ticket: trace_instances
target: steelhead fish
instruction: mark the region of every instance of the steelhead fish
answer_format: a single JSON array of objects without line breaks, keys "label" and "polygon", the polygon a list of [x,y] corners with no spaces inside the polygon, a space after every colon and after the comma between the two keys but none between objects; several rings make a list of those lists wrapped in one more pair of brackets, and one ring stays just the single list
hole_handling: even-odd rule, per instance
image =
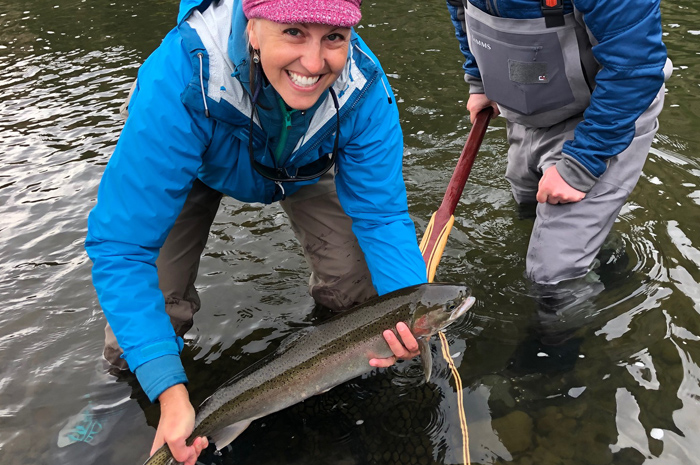
[{"label": "steelhead fish", "polygon": [[[202,403],[196,417],[194,431],[187,441],[188,446],[196,437],[206,436],[220,449],[229,444],[249,426],[252,421],[281,410],[373,370],[368,361],[372,358],[385,358],[393,355],[382,334],[385,329],[394,329],[398,322],[405,322],[418,341],[425,375],[428,381],[432,367],[431,353],[428,341],[430,337],[460,318],[475,303],[467,286],[447,284],[423,284],[402,289],[368,301],[315,326],[302,329],[286,339],[276,351],[242,371],[224,384]],[[170,465],[176,463],[166,443],[148,459],[144,465]]]}]

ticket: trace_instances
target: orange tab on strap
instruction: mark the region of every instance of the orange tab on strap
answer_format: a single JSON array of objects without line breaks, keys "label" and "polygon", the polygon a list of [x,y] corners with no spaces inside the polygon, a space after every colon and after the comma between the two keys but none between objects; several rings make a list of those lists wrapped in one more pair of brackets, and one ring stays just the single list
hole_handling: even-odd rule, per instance
[{"label": "orange tab on strap", "polygon": [[545,24],[547,28],[564,26],[565,22],[564,17],[563,4],[563,0],[540,0],[541,10],[545,20]]}]

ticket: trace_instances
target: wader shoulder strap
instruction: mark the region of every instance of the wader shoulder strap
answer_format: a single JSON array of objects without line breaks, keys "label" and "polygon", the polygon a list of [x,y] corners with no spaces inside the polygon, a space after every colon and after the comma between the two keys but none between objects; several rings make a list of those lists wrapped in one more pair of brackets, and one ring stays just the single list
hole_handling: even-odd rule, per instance
[{"label": "wader shoulder strap", "polygon": [[541,8],[545,20],[546,28],[564,26],[565,22],[564,17],[563,0],[540,0]]}]

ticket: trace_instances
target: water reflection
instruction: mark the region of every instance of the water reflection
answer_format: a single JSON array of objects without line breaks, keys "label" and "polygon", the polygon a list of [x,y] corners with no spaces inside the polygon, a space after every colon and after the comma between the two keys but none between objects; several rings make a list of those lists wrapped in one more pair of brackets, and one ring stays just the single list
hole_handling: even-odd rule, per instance
[{"label": "water reflection", "polygon": [[[478,300],[470,315],[447,335],[463,380],[472,463],[652,464],[693,463],[699,450],[700,352],[700,241],[699,86],[700,9],[689,0],[661,4],[667,45],[675,65],[658,134],[643,175],[613,228],[626,254],[603,257],[598,275],[605,290],[579,295],[582,305],[555,331],[572,337],[543,348],[541,308],[522,272],[532,220],[514,205],[505,179],[505,127],[501,118],[493,121],[461,201],[437,280],[469,282]],[[82,248],[87,214],[95,199],[98,181],[122,127],[117,111],[140,63],[173,24],[177,1],[95,4],[79,0],[52,2],[33,0],[21,6],[0,2],[0,195],[0,464],[55,463],[58,433],[69,417],[100,397],[99,373],[104,321],[90,283],[89,264]],[[393,369],[374,373],[255,423],[219,460],[229,463],[460,463],[462,458],[454,386],[434,346],[436,364],[431,383],[422,382],[417,361],[407,361]],[[306,293],[307,268],[283,214],[276,206],[249,206],[226,198],[217,216],[201,267],[200,291],[204,306],[187,338],[184,359],[194,403],[199,403],[231,375],[273,350],[287,334],[308,324],[313,304]],[[361,33],[380,58],[397,96],[405,133],[405,171],[411,211],[420,234],[439,203],[468,130],[459,54],[443,4],[401,2],[365,4]],[[150,448],[159,408],[148,403],[132,378],[117,385],[133,397],[110,439],[100,444],[101,464],[140,463]]]}]

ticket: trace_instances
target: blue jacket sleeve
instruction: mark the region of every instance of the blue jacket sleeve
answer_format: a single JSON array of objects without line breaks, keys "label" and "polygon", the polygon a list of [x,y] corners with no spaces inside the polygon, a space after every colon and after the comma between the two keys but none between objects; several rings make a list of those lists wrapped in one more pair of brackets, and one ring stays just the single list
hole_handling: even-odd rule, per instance
[{"label": "blue jacket sleeve", "polygon": [[181,209],[195,179],[212,130],[211,123],[202,117],[199,123],[181,103],[180,95],[192,76],[192,67],[177,33],[173,31],[140,68],[137,87],[129,104],[129,115],[112,156],[105,170],[99,187],[97,203],[89,215],[86,250],[93,263],[93,280],[102,309],[118,340],[130,369],[134,371],[150,399],[154,400],[162,391],[175,384],[187,382],[179,356],[183,343],[175,334],[165,310],[164,298],[159,288],[155,262],[166,237]]},{"label": "blue jacket sleeve", "polygon": [[459,44],[460,50],[465,58],[463,65],[462,64],[465,74],[465,80],[470,86],[470,93],[484,93],[483,85],[481,81],[481,75],[474,57],[469,48],[468,37],[465,28],[465,10],[461,0],[446,0],[447,8],[450,14],[451,20],[455,30],[455,35]]},{"label": "blue jacket sleeve", "polygon": [[455,30],[455,35],[458,41],[460,49],[465,58],[465,62],[463,64],[463,68],[466,73],[480,79],[481,77],[474,57],[470,51],[469,47],[467,34],[464,27],[464,7],[461,0],[447,0],[446,3],[448,11],[449,11],[451,20]]},{"label": "blue jacket sleeve", "polygon": [[[406,191],[402,173],[403,141],[396,104],[388,102],[384,86],[377,80],[386,78],[381,70],[376,81],[371,87],[351,118],[346,119],[341,130],[341,141],[343,134],[351,134],[340,150],[336,183],[339,199],[345,211],[353,222],[353,230],[364,253],[375,288],[380,295],[405,287],[426,282],[426,267],[419,249],[414,225],[408,214]],[[391,92],[385,80],[386,90]]]},{"label": "blue jacket sleeve", "polygon": [[[596,77],[590,105],[584,113],[584,120],[576,127],[574,139],[564,144],[563,152],[575,160],[596,179],[608,168],[605,160],[620,153],[628,147],[635,135],[635,121],[650,105],[664,82],[663,69],[668,55],[662,40],[662,35],[659,0],[646,1],[630,0],[618,2],[604,2],[593,0],[575,0],[576,8],[583,13],[584,21],[598,43],[593,46],[594,56],[602,67]],[[563,171],[558,163],[557,170]],[[565,180],[567,174],[561,173]]]}]

